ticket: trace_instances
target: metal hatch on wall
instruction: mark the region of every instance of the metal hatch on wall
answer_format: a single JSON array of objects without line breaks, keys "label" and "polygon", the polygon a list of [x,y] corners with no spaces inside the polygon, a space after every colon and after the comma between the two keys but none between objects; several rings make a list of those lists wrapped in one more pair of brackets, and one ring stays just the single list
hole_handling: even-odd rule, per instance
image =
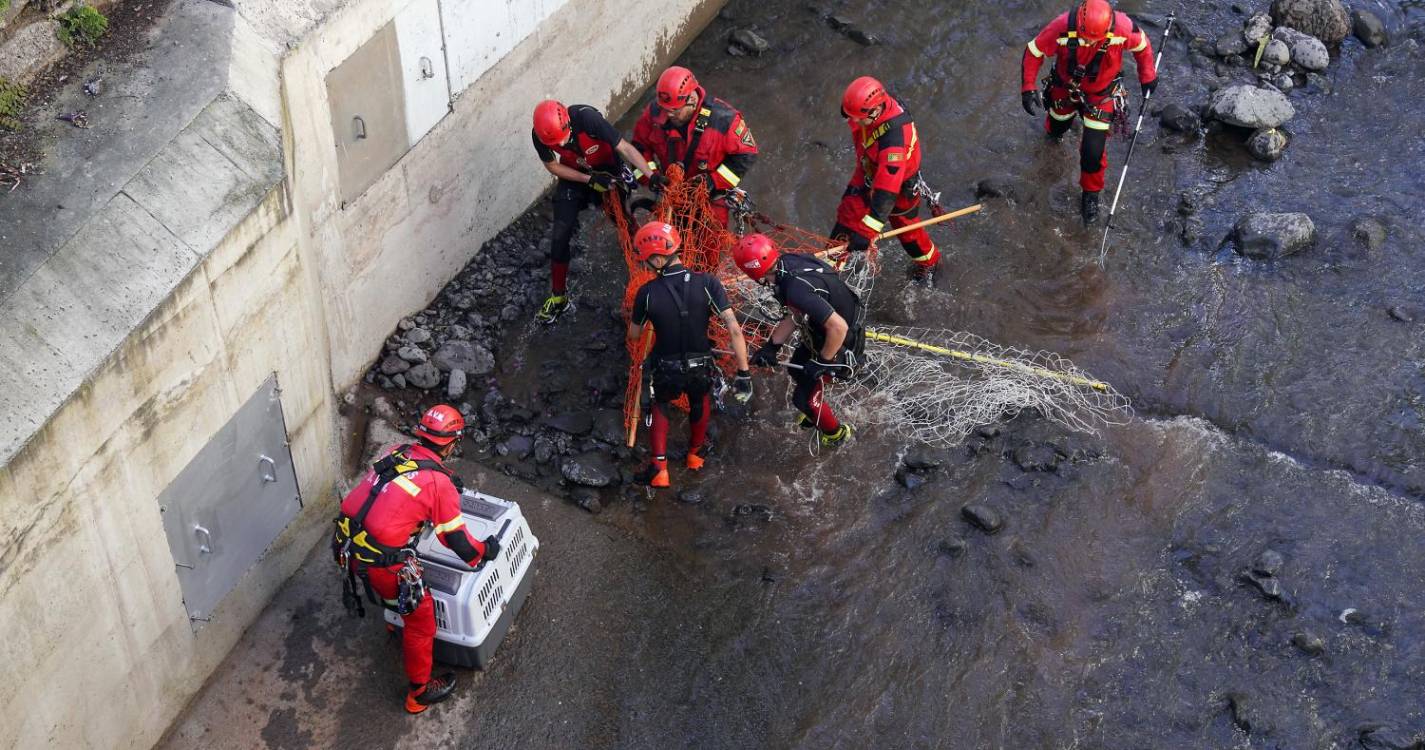
[{"label": "metal hatch on wall", "polygon": [[301,503],[280,401],[281,391],[274,373],[259,388],[159,496],[159,506],[187,610],[195,630],[211,618],[211,613],[298,513]]}]

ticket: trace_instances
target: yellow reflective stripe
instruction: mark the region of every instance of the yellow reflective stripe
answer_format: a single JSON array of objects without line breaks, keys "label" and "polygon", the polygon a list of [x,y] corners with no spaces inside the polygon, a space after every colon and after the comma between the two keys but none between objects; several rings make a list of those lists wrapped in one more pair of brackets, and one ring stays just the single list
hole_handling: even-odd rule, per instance
[{"label": "yellow reflective stripe", "polygon": [[1067,114],[1061,115],[1056,112],[1052,109],[1049,109],[1049,115],[1054,119],[1060,121],[1072,120],[1076,115],[1077,113],[1072,111]]},{"label": "yellow reflective stripe", "polygon": [[648,163],[650,169],[650,173],[658,171],[658,166],[656,162],[657,161],[649,160]]},{"label": "yellow reflective stripe", "polygon": [[884,222],[875,219],[872,215],[868,214],[862,218],[862,223],[879,234],[884,230]]},{"label": "yellow reflective stripe", "polygon": [[937,248],[932,244],[930,250],[921,256],[910,258],[914,262],[929,261],[937,252]]},{"label": "yellow reflective stripe", "polygon": [[1110,124],[1085,117],[1083,121],[1083,126],[1086,128],[1098,130],[1110,130]]},{"label": "yellow reflective stripe", "polygon": [[741,178],[737,175],[725,165],[718,165],[717,173],[725,179],[732,187],[736,187],[739,183]]},{"label": "yellow reflective stripe", "polygon": [[398,474],[402,474],[416,471],[420,468],[413,460],[408,460],[398,465],[394,468]]},{"label": "yellow reflective stripe", "polygon": [[635,179],[641,179],[644,177],[644,173],[640,170],[634,167],[633,172]]},{"label": "yellow reflective stripe", "polygon": [[918,142],[918,132],[915,125],[912,122],[911,129],[911,138],[910,143],[906,151],[906,158],[909,159],[914,152],[915,149]]},{"label": "yellow reflective stripe", "polygon": [[1036,40],[1031,39],[1027,46],[1029,52],[1036,58],[1042,58],[1046,55],[1037,47]]},{"label": "yellow reflective stripe", "polygon": [[1111,36],[1108,39],[1110,46],[1121,45],[1126,44],[1126,38],[1109,35]]},{"label": "yellow reflective stripe", "polygon": [[704,108],[699,109],[699,114],[704,117],[712,115],[710,109]]},{"label": "yellow reflective stripe", "polygon": [[462,528],[464,524],[462,517],[458,516],[452,520],[435,526],[434,533],[438,534],[442,534]]},{"label": "yellow reflective stripe", "polygon": [[1141,51],[1147,47],[1148,43],[1148,39],[1146,33],[1141,38],[1139,45],[1131,49],[1130,52],[1135,53]]},{"label": "yellow reflective stripe", "polygon": [[412,496],[418,495],[421,490],[419,486],[404,476],[397,476],[392,482],[403,489]]}]

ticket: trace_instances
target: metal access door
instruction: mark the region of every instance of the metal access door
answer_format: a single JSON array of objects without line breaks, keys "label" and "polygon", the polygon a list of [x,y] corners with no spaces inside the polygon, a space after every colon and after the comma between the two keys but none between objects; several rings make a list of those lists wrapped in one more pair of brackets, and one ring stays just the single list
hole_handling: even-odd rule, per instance
[{"label": "metal access door", "polygon": [[275,374],[266,381],[159,496],[160,511],[188,611],[195,630],[210,619],[213,610],[295,516],[301,505],[280,402],[280,393]]}]

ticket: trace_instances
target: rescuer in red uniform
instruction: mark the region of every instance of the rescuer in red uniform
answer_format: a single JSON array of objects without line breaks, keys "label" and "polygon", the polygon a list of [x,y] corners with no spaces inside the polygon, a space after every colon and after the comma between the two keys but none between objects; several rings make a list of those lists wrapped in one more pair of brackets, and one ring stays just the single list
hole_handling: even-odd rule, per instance
[{"label": "rescuer in red uniform", "polygon": [[568,309],[567,280],[571,241],[578,228],[580,212],[588,206],[601,204],[603,195],[610,190],[618,190],[626,194],[636,184],[625,162],[646,175],[651,169],[641,154],[592,106],[578,104],[567,107],[555,100],[544,100],[534,109],[532,135],[534,147],[545,168],[559,180],[553,195],[553,218],[551,244],[551,293],[535,317],[539,322],[549,324]]},{"label": "rescuer in red uniform", "polygon": [[635,124],[633,141],[654,170],[665,169],[672,164],[683,164],[685,178],[705,180],[709,187],[713,210],[721,224],[726,225],[728,219],[727,194],[739,185],[755,161],[758,149],[750,129],[743,120],[741,113],[723,100],[709,96],[688,68],[675,66],[667,69],[658,79],[655,99]]},{"label": "rescuer in red uniform", "polygon": [[1076,116],[1083,118],[1081,146],[1081,211],[1085,226],[1093,223],[1099,214],[1099,193],[1103,188],[1107,164],[1106,143],[1115,111],[1124,104],[1121,80],[1124,52],[1130,52],[1135,58],[1141,90],[1146,96],[1157,86],[1157,74],[1148,37],[1125,13],[1114,11],[1107,0],[1084,0],[1070,11],[1057,17],[1029,42],[1022,58],[1022,107],[1031,115],[1036,115],[1041,98],[1035,82],[1045,55],[1056,57],[1042,102],[1048,109],[1045,121],[1046,134],[1057,141],[1067,132]]},{"label": "rescuer in red uniform", "polygon": [[494,535],[481,542],[470,536],[461,514],[459,481],[442,464],[455,450],[465,425],[461,412],[446,404],[430,407],[414,431],[416,443],[399,446],[373,466],[372,471],[343,499],[332,544],[340,562],[345,557],[350,573],[363,579],[374,602],[400,612],[399,606],[415,606],[403,616],[402,653],[410,687],[405,698],[405,709],[414,715],[447,698],[455,687],[454,672],[431,678],[436,623],[432,598],[422,595],[418,602],[402,601],[401,578],[410,547],[425,524],[430,523],[440,542],[472,566],[499,555],[499,541]]},{"label": "rescuer in red uniform", "polygon": [[[921,197],[917,190],[922,149],[915,124],[901,103],[887,92],[884,86],[875,78],[863,76],[852,82],[845,91],[841,109],[850,128],[856,159],[855,169],[838,208],[836,224],[831,233],[833,238],[846,239],[851,252],[865,251],[875,238],[884,231],[887,221],[896,229],[914,223],[919,215]],[[899,236],[903,247],[920,272],[928,274],[938,263],[941,254],[924,228]]]}]

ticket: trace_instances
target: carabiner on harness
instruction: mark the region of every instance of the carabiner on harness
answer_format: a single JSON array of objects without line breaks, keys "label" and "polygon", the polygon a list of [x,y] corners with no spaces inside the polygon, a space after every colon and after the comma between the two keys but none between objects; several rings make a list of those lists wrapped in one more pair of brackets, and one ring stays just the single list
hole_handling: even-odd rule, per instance
[{"label": "carabiner on harness", "polygon": [[925,180],[922,173],[918,172],[916,182],[913,188],[914,194],[920,198],[926,200],[930,208],[932,216],[937,217],[944,214],[945,211],[940,202],[941,191],[934,191]]}]

